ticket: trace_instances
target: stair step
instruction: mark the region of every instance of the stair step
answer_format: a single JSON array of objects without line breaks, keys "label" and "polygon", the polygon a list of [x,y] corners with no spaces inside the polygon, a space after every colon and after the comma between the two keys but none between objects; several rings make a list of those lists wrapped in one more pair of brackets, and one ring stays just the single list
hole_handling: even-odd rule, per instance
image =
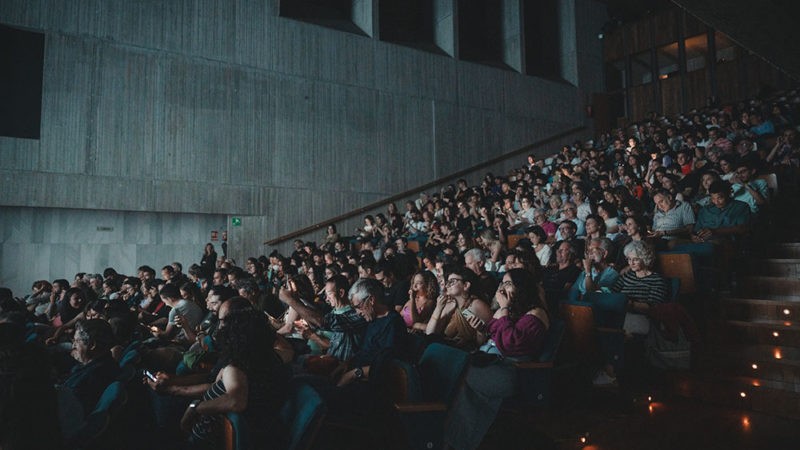
[{"label": "stair step", "polygon": [[733,344],[731,345],[715,345],[704,350],[703,355],[733,357],[739,358],[744,361],[779,361],[780,363],[800,367],[800,347],[776,345],[767,345],[761,344],[745,345]]},{"label": "stair step", "polygon": [[796,242],[788,242],[786,243],[779,243],[768,245],[765,250],[767,255],[773,258],[800,258],[800,243]]},{"label": "stair step", "polygon": [[737,294],[742,296],[766,299],[787,300],[796,300],[800,301],[800,280],[796,278],[783,277],[777,276],[747,276],[740,279]]},{"label": "stair step", "polygon": [[679,396],[694,399],[726,406],[752,410],[785,417],[800,419],[800,385],[796,383],[789,383],[764,380],[755,377],[727,376],[720,376],[716,374],[686,373],[676,373],[670,375],[673,393]]},{"label": "stair step", "polygon": [[800,324],[788,321],[758,319],[745,321],[737,320],[729,320],[724,323],[725,327],[717,331],[716,335],[709,335],[709,340],[713,342],[726,343],[756,344],[790,346],[800,348]]},{"label": "stair step", "polygon": [[[777,381],[792,383],[800,383],[800,358],[800,350],[796,347],[755,345],[757,346],[718,345],[705,349],[703,354],[695,358],[695,370],[705,373],[714,373],[720,376],[756,376],[763,380]],[[775,359],[776,355],[780,355],[781,359]]]},{"label": "stair step", "polygon": [[782,321],[785,326],[791,326],[798,320],[800,320],[800,298],[794,300],[790,299],[772,299],[741,297],[723,297],[720,302],[723,317],[729,320],[738,320],[742,321],[759,320],[771,320]]},{"label": "stair step", "polygon": [[750,265],[750,273],[754,275],[764,275],[780,277],[795,278],[800,278],[800,259],[791,259],[770,258],[766,259],[757,259],[752,261]]}]

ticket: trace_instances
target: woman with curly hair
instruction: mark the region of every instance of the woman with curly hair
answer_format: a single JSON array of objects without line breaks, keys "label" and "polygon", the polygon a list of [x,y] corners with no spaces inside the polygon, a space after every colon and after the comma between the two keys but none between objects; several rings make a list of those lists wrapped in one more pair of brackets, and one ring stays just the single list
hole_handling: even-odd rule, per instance
[{"label": "woman with curly hair", "polygon": [[219,312],[219,327],[215,338],[221,350],[220,369],[215,380],[202,395],[202,399],[191,402],[181,421],[181,429],[191,433],[190,440],[194,448],[207,449],[220,448],[222,437],[222,424],[221,415],[232,412],[241,413],[247,424],[251,441],[258,448],[268,443],[271,448],[281,441],[283,424],[278,415],[288,389],[289,372],[273,349],[277,335],[268,325],[262,314],[254,309],[245,298],[237,297],[225,302]]},{"label": "woman with curly hair", "polygon": [[412,331],[425,331],[434,308],[439,294],[439,286],[435,275],[429,271],[424,270],[416,273],[412,278],[409,293],[409,299],[403,307],[401,311],[401,315],[407,327]]}]

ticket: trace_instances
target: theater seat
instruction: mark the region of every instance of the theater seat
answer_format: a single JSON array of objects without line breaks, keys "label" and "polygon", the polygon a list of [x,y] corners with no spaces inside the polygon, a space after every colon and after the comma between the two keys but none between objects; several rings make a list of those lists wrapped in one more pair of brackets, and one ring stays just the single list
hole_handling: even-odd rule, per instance
[{"label": "theater seat", "polygon": [[280,415],[287,427],[288,441],[287,450],[303,450],[311,448],[325,416],[326,409],[322,399],[314,388],[305,383],[295,382],[292,387],[289,397],[281,410]]},{"label": "theater seat", "polygon": [[426,348],[416,367],[402,361],[391,361],[382,381],[388,388],[396,410],[400,415],[408,449],[443,449],[444,425],[447,412],[463,379],[468,360],[467,352],[435,342]]},{"label": "theater seat", "polygon": [[514,363],[517,369],[517,383],[514,396],[505,400],[503,407],[509,409],[524,409],[548,407],[552,398],[552,381],[554,376],[555,364],[565,331],[565,323],[561,320],[552,320],[541,354],[536,361]]},{"label": "theater seat", "polygon": [[242,415],[238,413],[230,412],[222,416],[223,432],[223,450],[249,450],[253,447],[251,447],[249,431]]},{"label": "theater seat", "polygon": [[70,436],[65,436],[64,440],[68,448],[94,449],[122,448],[121,434],[111,432],[115,420],[127,401],[127,395],[124,382],[115,381],[106,388],[96,404],[95,408],[86,418],[82,427]]}]

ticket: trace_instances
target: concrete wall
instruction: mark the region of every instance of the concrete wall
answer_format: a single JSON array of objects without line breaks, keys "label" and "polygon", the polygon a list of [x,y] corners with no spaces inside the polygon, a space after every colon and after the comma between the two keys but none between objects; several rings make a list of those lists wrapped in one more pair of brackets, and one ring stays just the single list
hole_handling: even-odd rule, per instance
[{"label": "concrete wall", "polygon": [[[142,225],[153,214],[166,220],[173,214],[182,236],[207,228],[204,217],[245,216],[243,227],[231,231],[231,254],[238,258],[263,252],[260,242],[345,212],[583,123],[580,87],[483,66],[277,16],[277,1],[186,0],[180,1],[140,0],[5,0],[0,3],[0,23],[46,34],[41,136],[39,140],[0,138],[0,205],[4,206],[0,229],[3,256],[0,283],[27,288],[39,275],[20,273],[30,267],[43,267],[42,278],[70,275],[75,265],[40,260],[38,246],[55,241],[44,235],[42,241],[6,240],[23,210],[34,222],[48,222],[57,207],[63,221],[92,232],[95,215],[133,214]],[[159,245],[163,252],[108,261],[109,265],[146,264],[157,266],[199,251],[208,238],[202,233],[191,243],[193,251],[176,255],[171,247]],[[133,233],[121,238],[125,245],[138,245]],[[370,2],[353,2],[364,9]]]},{"label": "concrete wall", "polygon": [[[32,282],[41,279],[72,278],[76,272],[101,273],[106,267],[113,266],[121,273],[135,274],[138,266],[146,264],[151,265],[160,273],[160,268],[174,261],[182,262],[185,272],[192,263],[199,263],[205,243],[211,241],[211,230],[218,230],[220,239],[226,224],[226,215],[156,213],[13,207],[0,207],[0,268],[0,285],[9,287],[19,296],[29,293]],[[218,253],[222,254],[221,241],[215,243]]]}]

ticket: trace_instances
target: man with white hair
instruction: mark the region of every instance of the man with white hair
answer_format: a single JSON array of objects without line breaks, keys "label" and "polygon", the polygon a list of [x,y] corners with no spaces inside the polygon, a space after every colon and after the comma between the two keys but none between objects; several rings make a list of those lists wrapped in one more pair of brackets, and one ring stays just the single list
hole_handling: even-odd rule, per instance
[{"label": "man with white hair", "polygon": [[482,250],[478,248],[474,248],[467,251],[464,255],[465,266],[476,274],[476,280],[473,287],[473,292],[475,295],[488,303],[491,303],[492,297],[499,285],[499,281],[489,273],[486,270],[485,266],[486,262],[486,258]]}]

